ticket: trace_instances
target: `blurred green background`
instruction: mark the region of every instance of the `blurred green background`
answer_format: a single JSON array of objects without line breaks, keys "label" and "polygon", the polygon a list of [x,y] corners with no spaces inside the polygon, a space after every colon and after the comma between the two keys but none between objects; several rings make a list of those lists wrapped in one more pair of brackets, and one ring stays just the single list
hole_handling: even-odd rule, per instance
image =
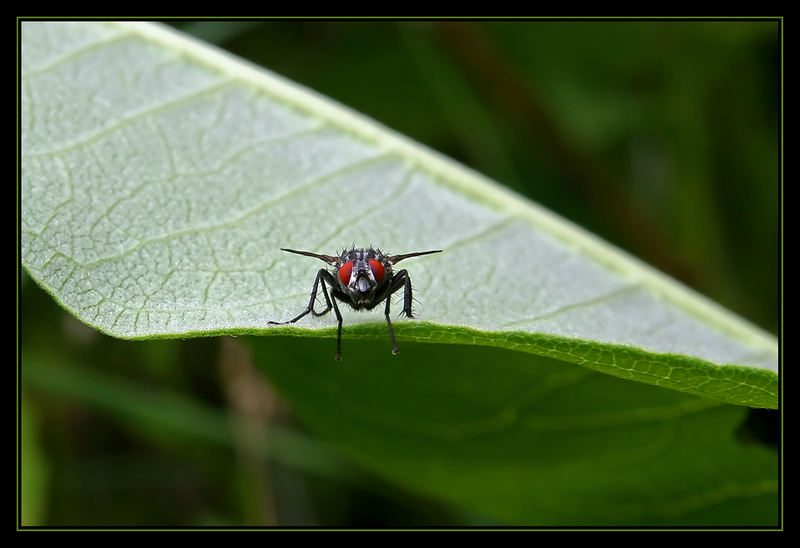
[{"label": "blurred green background", "polygon": [[[283,20],[279,21],[171,21],[174,26],[316,90],[491,177],[648,262],[777,336],[781,304],[779,146],[781,115],[781,44],[777,21],[502,21],[484,22]],[[78,323],[23,274],[19,303],[22,376],[22,520],[25,525],[104,526],[304,525],[373,526],[492,524],[488,519],[404,491],[364,472],[307,431],[256,368],[241,341],[229,338],[144,342],[116,341]],[[777,413],[752,413],[752,436],[776,444]],[[293,341],[271,336],[277,354]]]}]

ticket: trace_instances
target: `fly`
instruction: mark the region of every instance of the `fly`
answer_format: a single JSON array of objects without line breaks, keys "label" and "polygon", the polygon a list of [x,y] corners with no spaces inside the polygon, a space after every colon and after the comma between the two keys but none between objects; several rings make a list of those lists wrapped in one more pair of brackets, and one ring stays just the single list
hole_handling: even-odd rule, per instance
[{"label": "fly", "polygon": [[[325,255],[304,251],[282,248],[283,251],[320,259],[329,264],[335,271],[320,269],[317,273],[307,307],[296,317],[285,322],[267,322],[271,324],[283,325],[296,322],[310,313],[314,316],[321,316],[333,309],[338,323],[336,360],[341,360],[341,347],[342,317],[337,304],[337,300],[356,310],[371,310],[385,300],[385,314],[393,349],[393,354],[397,354],[398,350],[390,317],[391,296],[402,287],[404,307],[402,311],[408,318],[412,318],[412,287],[410,278],[405,268],[395,273],[392,266],[407,258],[441,252],[443,250],[435,250],[387,256],[378,249],[368,248],[345,250],[338,256]],[[326,303],[325,309],[319,313],[313,309],[320,286]]]}]

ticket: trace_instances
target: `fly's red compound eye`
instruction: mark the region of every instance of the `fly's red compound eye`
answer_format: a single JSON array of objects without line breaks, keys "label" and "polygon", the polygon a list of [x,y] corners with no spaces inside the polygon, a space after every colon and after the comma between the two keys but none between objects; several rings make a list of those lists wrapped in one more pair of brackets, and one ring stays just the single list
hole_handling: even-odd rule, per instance
[{"label": "fly's red compound eye", "polygon": [[375,280],[379,283],[384,278],[385,272],[383,265],[378,260],[370,259],[369,264],[371,269]]},{"label": "fly's red compound eye", "polygon": [[342,266],[339,270],[338,275],[339,273],[339,278],[343,284],[347,285],[350,281],[352,269],[353,269],[354,263],[353,261],[349,261],[342,265]]}]

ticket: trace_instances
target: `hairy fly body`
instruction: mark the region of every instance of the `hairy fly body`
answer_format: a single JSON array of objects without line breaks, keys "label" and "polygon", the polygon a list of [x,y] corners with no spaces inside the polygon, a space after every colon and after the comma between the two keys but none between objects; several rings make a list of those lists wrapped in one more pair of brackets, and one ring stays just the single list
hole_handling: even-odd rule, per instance
[{"label": "hairy fly body", "polygon": [[[337,300],[357,310],[370,310],[385,301],[385,316],[388,326],[394,354],[398,353],[390,316],[391,295],[403,287],[403,314],[412,319],[412,289],[410,277],[405,269],[394,273],[393,266],[400,261],[407,258],[441,252],[443,250],[435,250],[387,256],[378,249],[368,248],[345,250],[338,256],[325,255],[304,251],[282,248],[283,251],[318,258],[329,264],[335,272],[324,269],[318,271],[306,309],[294,318],[285,322],[268,322],[272,324],[285,324],[294,323],[310,313],[314,316],[321,316],[333,309],[337,319],[338,325],[336,360],[341,360],[341,345],[342,317],[337,304]],[[314,308],[318,291],[320,287],[325,300],[325,309],[318,313]]]}]

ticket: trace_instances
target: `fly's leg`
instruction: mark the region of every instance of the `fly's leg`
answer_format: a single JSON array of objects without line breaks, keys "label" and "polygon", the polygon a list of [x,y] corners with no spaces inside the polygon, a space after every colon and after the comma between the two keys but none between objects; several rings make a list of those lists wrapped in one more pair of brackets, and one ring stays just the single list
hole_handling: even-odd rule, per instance
[{"label": "fly's leg", "polygon": [[[341,335],[343,319],[337,305],[335,297],[331,300],[326,287],[326,282],[333,288],[336,282],[330,272],[324,269],[320,269],[315,279],[308,305],[305,310],[295,317],[288,321],[282,322],[269,321],[268,324],[279,325],[284,325],[296,322],[305,316],[310,313],[316,317],[321,316],[329,312],[333,308],[338,322],[337,339],[337,349],[335,357],[336,361],[341,361]],[[318,289],[320,285],[326,302],[326,306],[324,310],[320,312],[314,311]]]},{"label": "fly's leg", "polygon": [[332,300],[331,300],[338,324],[337,333],[337,348],[335,358],[336,361],[341,361],[341,346],[342,324],[343,320],[336,302],[335,294]]},{"label": "fly's leg", "polygon": [[396,343],[392,325],[390,318],[390,308],[392,291],[389,291],[386,298],[385,311],[385,316],[387,323],[393,348],[392,352],[395,356],[399,351]]},{"label": "fly's leg", "polygon": [[389,290],[390,295],[396,292],[402,287],[404,291],[404,295],[403,299],[404,305],[400,315],[404,314],[409,318],[413,318],[412,309],[413,297],[411,281],[406,270],[400,270],[400,271],[392,277],[391,284]]},{"label": "fly's leg", "polygon": [[397,355],[399,351],[396,343],[392,325],[390,318],[390,306],[392,294],[402,287],[404,288],[404,307],[402,313],[405,313],[407,317],[412,318],[413,316],[411,311],[412,299],[411,281],[405,269],[400,271],[392,277],[386,299],[385,315],[393,348],[393,354]]},{"label": "fly's leg", "polygon": [[[332,305],[326,287],[325,280],[332,284],[335,283],[330,273],[324,269],[320,269],[315,279],[308,305],[305,310],[292,319],[284,322],[269,321],[268,324],[277,325],[284,325],[296,322],[311,312],[315,316],[321,316],[330,311]],[[322,289],[326,302],[326,307],[324,311],[317,313],[314,309],[317,293],[320,282],[322,283]]]},{"label": "fly's leg", "polygon": [[[311,312],[313,316],[318,317],[323,315],[329,312],[332,306],[332,300],[329,296],[326,288],[326,284],[323,278],[321,285],[322,291],[325,298],[326,308],[321,312],[316,312],[312,306]],[[323,272],[326,274],[330,274],[326,271],[322,270],[319,272]],[[319,279],[320,274],[318,273],[317,279]],[[315,300],[315,295],[311,300]],[[329,279],[329,283],[331,283]]]},{"label": "fly's leg", "polygon": [[[404,288],[404,307],[401,314],[405,314],[408,318],[413,318],[412,309],[413,296],[412,291],[412,286],[410,278],[408,275],[406,270],[402,270],[398,272],[397,276],[402,276],[402,284]],[[397,287],[392,290],[395,291],[400,288],[400,283],[398,280]],[[393,280],[393,286],[394,284],[394,278]]]}]

